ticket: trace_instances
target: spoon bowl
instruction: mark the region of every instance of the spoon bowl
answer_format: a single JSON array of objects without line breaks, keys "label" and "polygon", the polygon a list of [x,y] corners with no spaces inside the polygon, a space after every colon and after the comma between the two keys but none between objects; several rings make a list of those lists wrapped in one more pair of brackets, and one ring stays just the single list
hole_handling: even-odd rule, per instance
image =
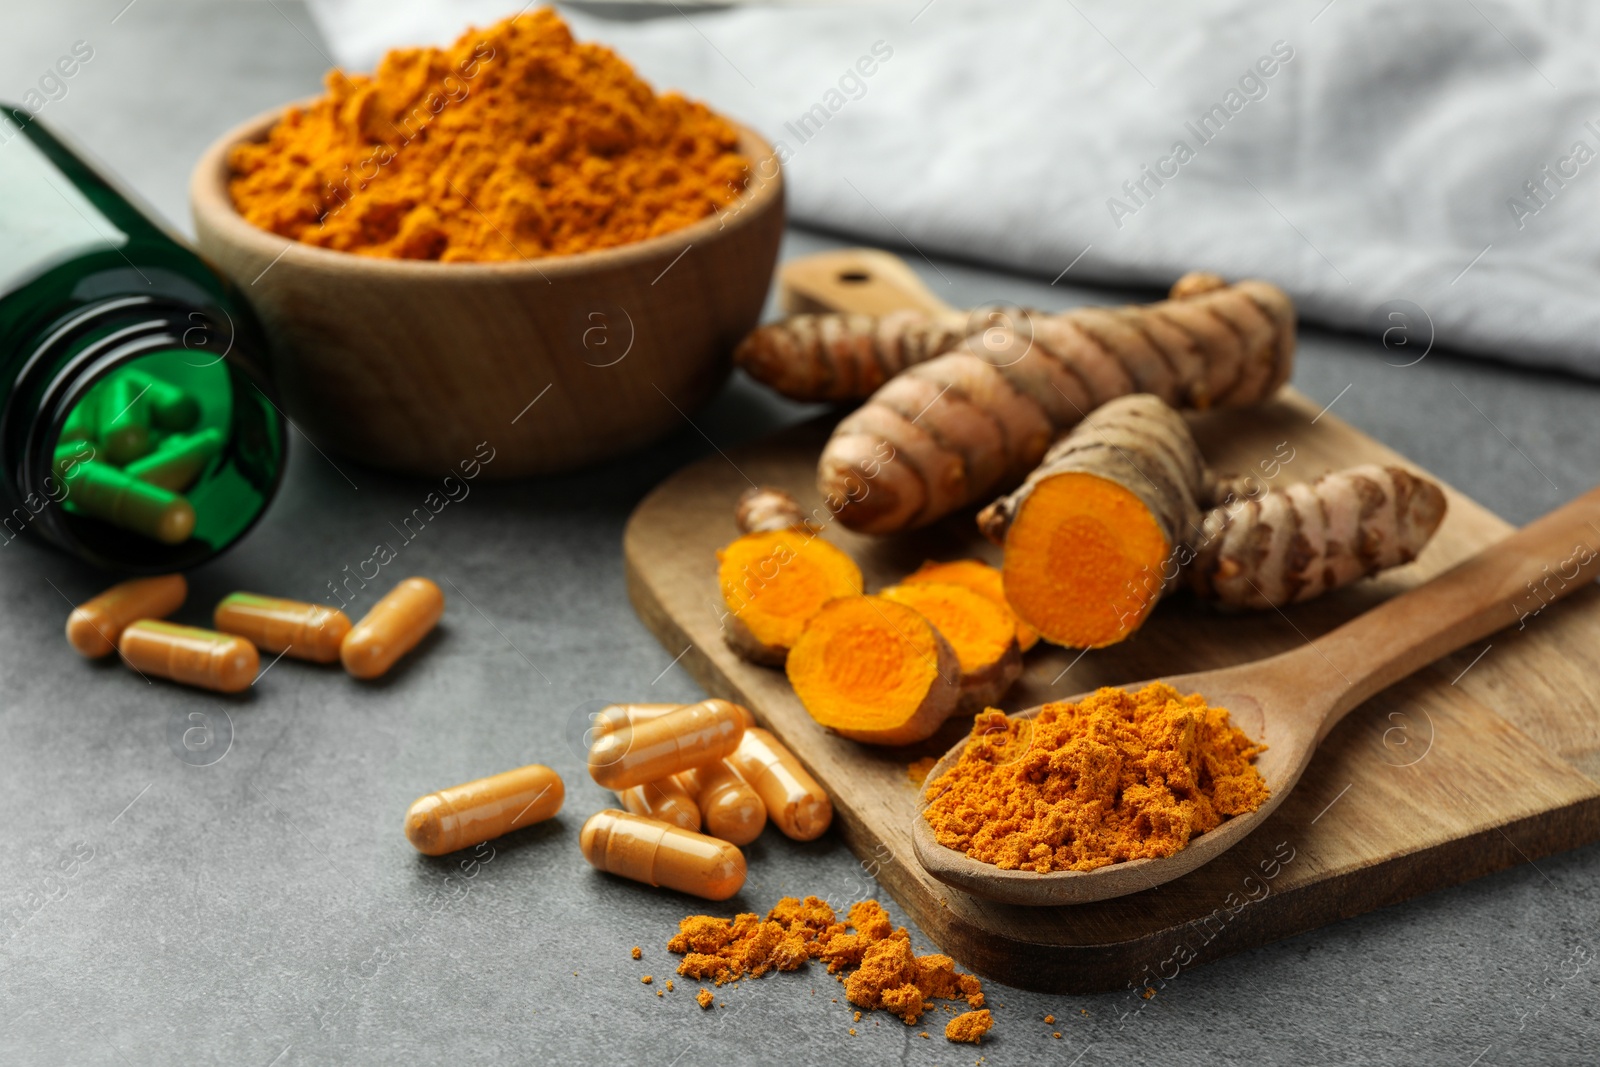
[{"label": "spoon bowl", "polygon": [[[1231,722],[1264,749],[1255,762],[1270,792],[1258,810],[1230,818],[1170,856],[1114,863],[1091,871],[1006,871],[939,844],[920,803],[911,828],[915,855],[932,877],[974,896],[1011,904],[1043,906],[1089,903],[1149,889],[1187,874],[1227,850],[1265,822],[1302,776],[1318,744],[1348,712],[1378,692],[1462,646],[1519,621],[1531,604],[1539,606],[1576,591],[1600,575],[1600,488],[1574,500],[1429,581],[1391,599],[1314,641],[1275,656],[1223,669],[1160,678],[1184,695],[1198,693],[1211,705],[1229,709]],[[968,741],[964,738],[933,767],[925,781],[933,784],[958,761]],[[1030,719],[1041,709],[1035,707],[1016,716]]]}]

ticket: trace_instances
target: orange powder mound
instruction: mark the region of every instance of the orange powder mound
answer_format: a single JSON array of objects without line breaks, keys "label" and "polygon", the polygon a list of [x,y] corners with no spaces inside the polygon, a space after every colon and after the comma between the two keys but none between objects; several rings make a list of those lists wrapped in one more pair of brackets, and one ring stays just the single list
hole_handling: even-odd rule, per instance
[{"label": "orange powder mound", "polygon": [[985,1000],[980,981],[972,975],[959,973],[950,957],[938,954],[915,956],[905,927],[895,928],[884,908],[874,899],[853,904],[846,922],[838,921],[832,909],[817,897],[783,898],[764,920],[750,912],[729,920],[701,914],[681,920],[679,933],[667,943],[668,950],[683,955],[679,974],[720,984],[746,977],[759,977],[773,970],[794,971],[809,959],[821,960],[844,985],[848,1002],[864,1010],[887,1010],[911,1025],[938,1000],[964,1000],[970,1008],[979,1009]]},{"label": "orange powder mound", "polygon": [[958,1014],[946,1024],[945,1035],[948,1040],[955,1042],[979,1043],[982,1036],[993,1027],[992,1013],[986,1009]]},{"label": "orange powder mound", "polygon": [[1033,720],[1011,719],[993,708],[977,716],[971,737],[957,764],[925,789],[929,803],[924,813],[939,843],[1005,870],[1088,870],[1132,859],[1171,855],[1227,817],[1253,811],[1268,797],[1267,785],[1251,761],[1261,749],[1230,723],[1227,709],[1209,707],[1199,695],[1183,696],[1166,684],[1152,683],[1136,693],[1105,687],[1078,704],[1063,702],[1046,705]]},{"label": "orange powder mound", "polygon": [[738,199],[747,168],[734,127],[702,106],[673,93],[659,96],[625,62],[604,46],[577,42],[555,11],[543,8],[464,35],[448,49],[415,48],[390,51],[372,76],[330,71],[324,96],[305,107],[289,108],[262,143],[239,145],[230,156],[232,199],[243,216],[256,226],[305,243],[374,257],[458,261],[513,260],[583,252],[635,242],[688,226]]}]

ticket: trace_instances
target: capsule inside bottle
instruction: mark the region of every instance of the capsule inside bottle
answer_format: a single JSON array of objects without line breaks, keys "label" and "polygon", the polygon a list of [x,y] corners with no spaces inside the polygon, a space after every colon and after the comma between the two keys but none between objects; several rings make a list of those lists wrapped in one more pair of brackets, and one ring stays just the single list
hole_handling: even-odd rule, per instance
[{"label": "capsule inside bottle", "polygon": [[147,373],[135,367],[128,367],[121,371],[121,376],[134,384],[141,392],[148,405],[150,422],[159,429],[171,432],[189,431],[199,420],[201,413],[198,401],[189,391],[156,375]]},{"label": "capsule inside bottle", "polygon": [[557,772],[543,765],[530,765],[428,794],[415,801],[406,812],[405,835],[419,852],[435,857],[493,839],[520,828],[548,819],[558,814],[564,799],[564,786]]},{"label": "capsule inside bottle", "polygon": [[124,663],[141,674],[158,676],[189,685],[229,693],[242,691],[254,681],[259,667],[259,658],[256,648],[243,637],[148,619],[130,624],[122,633],[118,648]]},{"label": "capsule inside bottle", "polygon": [[710,900],[725,900],[738,892],[746,878],[746,865],[742,852],[731,843],[610,808],[591,816],[580,832],[580,846],[586,860],[595,868],[650,885],[668,888]]},{"label": "capsule inside bottle", "polygon": [[588,763],[592,778],[606,789],[619,790],[667,777],[678,772],[724,758],[737,747],[750,712],[725,700],[706,700],[602,735],[590,748]]},{"label": "capsule inside bottle", "polygon": [[693,796],[678,779],[671,777],[647,783],[616,792],[622,807],[629,813],[656,819],[686,830],[699,832],[702,828],[702,812]]},{"label": "capsule inside bottle", "polygon": [[196,520],[194,509],[184,497],[155,485],[134,478],[119,468],[94,460],[76,463],[65,475],[68,491],[64,502],[82,514],[99,519],[165,544],[180,544],[189,538],[194,529]]},{"label": "capsule inside bottle", "polygon": [[744,781],[725,759],[679,773],[677,781],[698,806],[705,833],[741,847],[756,839],[764,828],[767,820],[765,804],[748,783]]},{"label": "capsule inside bottle", "polygon": [[223,442],[221,431],[212,427],[192,434],[174,434],[166,439],[154,450],[124,467],[125,473],[141,481],[178,493],[187,490],[219,451]]},{"label": "capsule inside bottle", "polygon": [[787,836],[796,840],[811,840],[821,835],[831,822],[833,811],[828,795],[791,752],[766,730],[756,728],[744,731],[739,746],[728,760],[761,798],[771,821]]},{"label": "capsule inside bottle", "polygon": [[160,619],[178,610],[186,599],[187,587],[183,574],[171,574],[127,581],[116,584],[74,608],[66,622],[66,635],[73,648],[86,657],[98,658],[111,654],[126,627],[139,619]]},{"label": "capsule inside bottle", "polygon": [[96,415],[98,438],[106,460],[117,466],[124,466],[149,452],[153,443],[151,432],[147,391],[130,374],[123,372],[97,385],[98,409]]},{"label": "capsule inside bottle", "polygon": [[342,611],[323,605],[240,592],[231,594],[219,603],[213,613],[216,630],[246,637],[261,650],[319,663],[330,663],[339,659],[342,641],[352,627],[349,619]]}]

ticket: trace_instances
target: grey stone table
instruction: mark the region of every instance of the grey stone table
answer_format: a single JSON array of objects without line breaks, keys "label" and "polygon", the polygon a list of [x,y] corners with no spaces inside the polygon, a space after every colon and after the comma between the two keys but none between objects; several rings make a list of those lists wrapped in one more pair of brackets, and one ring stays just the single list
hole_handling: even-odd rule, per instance
[{"label": "grey stone table", "polygon": [[[8,1064],[382,1064],[424,1062],[832,1063],[844,1058],[970,1064],[978,1054],[878,1015],[853,1025],[837,984],[814,968],[723,991],[726,1008],[703,1014],[684,987],[655,996],[674,964],[663,943],[696,902],[595,874],[580,861],[575,835],[583,817],[609,800],[583,773],[572,722],[595,699],[696,699],[697,688],[636,620],[624,592],[619,536],[632,506],[679,465],[810,414],[736,380],[674,438],[641,454],[572,476],[508,485],[477,484],[403,548],[398,570],[437,577],[451,601],[444,625],[419,656],[377,686],[287,660],[271,668],[246,699],[226,700],[139,679],[118,665],[81,662],[59,635],[68,604],[96,591],[102,580],[65,557],[21,540],[0,550],[0,946],[0,1062]],[[1600,846],[1562,854],[1184,973],[1155,996],[1048,997],[992,986],[999,1028],[981,1051],[988,1063],[1593,1063],[1600,992],[1594,933],[1600,910]],[[203,145],[236,120],[315,89],[326,62],[305,13],[291,3],[106,2],[8,5],[0,41],[0,98],[18,97],[77,39],[96,51],[43,117],[78,137],[170,219],[186,227],[185,176]],[[1600,445],[1599,386],[1435,354],[1407,369],[1372,341],[1307,331],[1296,385],[1518,523],[1590,487]],[[236,551],[193,575],[192,622],[221,595],[242,587],[316,599],[423,499],[431,486],[325,459],[298,440],[287,484],[263,525]],[[469,858],[422,859],[402,840],[399,818],[413,797],[443,785],[533,760],[554,765],[569,785],[566,813]],[[785,893],[850,901],[875,890],[835,835],[799,846],[769,832],[749,849],[752,878],[733,908],[764,909]],[[1001,296],[1048,307],[1107,296],[914,257],[913,262],[957,305]],[[205,719],[227,753],[206,767],[178,759],[171,735]],[[796,231],[786,256],[837,243]]]}]

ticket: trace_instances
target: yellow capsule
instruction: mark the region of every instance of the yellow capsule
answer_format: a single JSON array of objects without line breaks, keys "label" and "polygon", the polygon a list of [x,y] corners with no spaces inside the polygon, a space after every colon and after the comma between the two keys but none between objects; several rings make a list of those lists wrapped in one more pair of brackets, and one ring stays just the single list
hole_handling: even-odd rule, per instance
[{"label": "yellow capsule", "polygon": [[680,773],[676,780],[698,806],[707,834],[742,847],[756,839],[766,824],[767,814],[763,801],[725,759]]},{"label": "yellow capsule", "polygon": [[85,657],[100,658],[114,651],[118,640],[126,627],[137,620],[162,618],[181,608],[187,593],[186,579],[180,573],[126,581],[116,584],[74,608],[66,622],[66,635],[72,647]]},{"label": "yellow capsule", "polygon": [[124,469],[125,474],[176,493],[186,490],[220,450],[223,442],[222,432],[214,427],[192,434],[175,434],[168,438],[154,451],[128,464]]},{"label": "yellow capsule", "polygon": [[261,650],[319,663],[330,663],[339,659],[342,640],[351,628],[351,621],[342,611],[322,605],[240,592],[229,595],[218,604],[214,612],[214,625],[217,630],[246,637]]},{"label": "yellow capsule", "polygon": [[194,528],[196,517],[192,506],[182,496],[134,478],[117,468],[101,462],[90,461],[77,464],[65,477],[68,489],[65,501],[81,513],[167,544],[180,544],[188,539]]},{"label": "yellow capsule", "polygon": [[549,819],[558,813],[564,800],[564,786],[558,774],[544,765],[530,765],[435,792],[415,800],[406,813],[405,835],[419,852],[432,856],[442,855],[502,836],[521,827]]},{"label": "yellow capsule", "polygon": [[142,674],[162,677],[185,684],[225,692],[240,692],[252,683],[260,666],[256,648],[244,637],[160,621],[144,619],[125,627],[117,646],[124,662]]},{"label": "yellow capsule", "polygon": [[610,705],[595,713],[591,718],[591,725],[587,734],[591,741],[622,727],[635,725],[680,709],[687,705],[680,703],[620,703]]},{"label": "yellow capsule", "polygon": [[[595,740],[624,726],[635,726],[689,706],[681,703],[620,703],[607,706],[594,714],[588,734],[592,744]],[[713,700],[702,703],[726,704],[738,710],[747,728],[756,725],[753,715],[745,708],[727,701]]]},{"label": "yellow capsule", "polygon": [[436,625],[444,610],[444,597],[439,587],[428,578],[412,577],[404,580],[377,602],[343,639],[340,650],[340,658],[345,669],[353,676],[365,679],[375,678],[385,673],[406,653],[416,646]]},{"label": "yellow capsule", "polygon": [[724,758],[738,746],[749,712],[724,700],[707,700],[606,734],[596,739],[589,750],[588,767],[595,782],[608,789],[621,790]]},{"label": "yellow capsule", "polygon": [[751,786],[764,802],[769,818],[787,836],[796,840],[811,840],[821,835],[831,822],[833,811],[828,795],[791,752],[768,731],[758,728],[746,731],[737,749],[728,761]]},{"label": "yellow capsule", "polygon": [[629,813],[652,818],[692,831],[700,831],[702,827],[702,814],[693,797],[677,779],[670,777],[631,787],[616,793],[623,808]]},{"label": "yellow capsule", "polygon": [[746,870],[745,858],[738,848],[724,841],[682,829],[651,819],[608,808],[590,817],[580,832],[580,847],[587,862],[600,870],[655,886],[662,886],[709,900],[723,900],[736,894],[745,882]]}]

